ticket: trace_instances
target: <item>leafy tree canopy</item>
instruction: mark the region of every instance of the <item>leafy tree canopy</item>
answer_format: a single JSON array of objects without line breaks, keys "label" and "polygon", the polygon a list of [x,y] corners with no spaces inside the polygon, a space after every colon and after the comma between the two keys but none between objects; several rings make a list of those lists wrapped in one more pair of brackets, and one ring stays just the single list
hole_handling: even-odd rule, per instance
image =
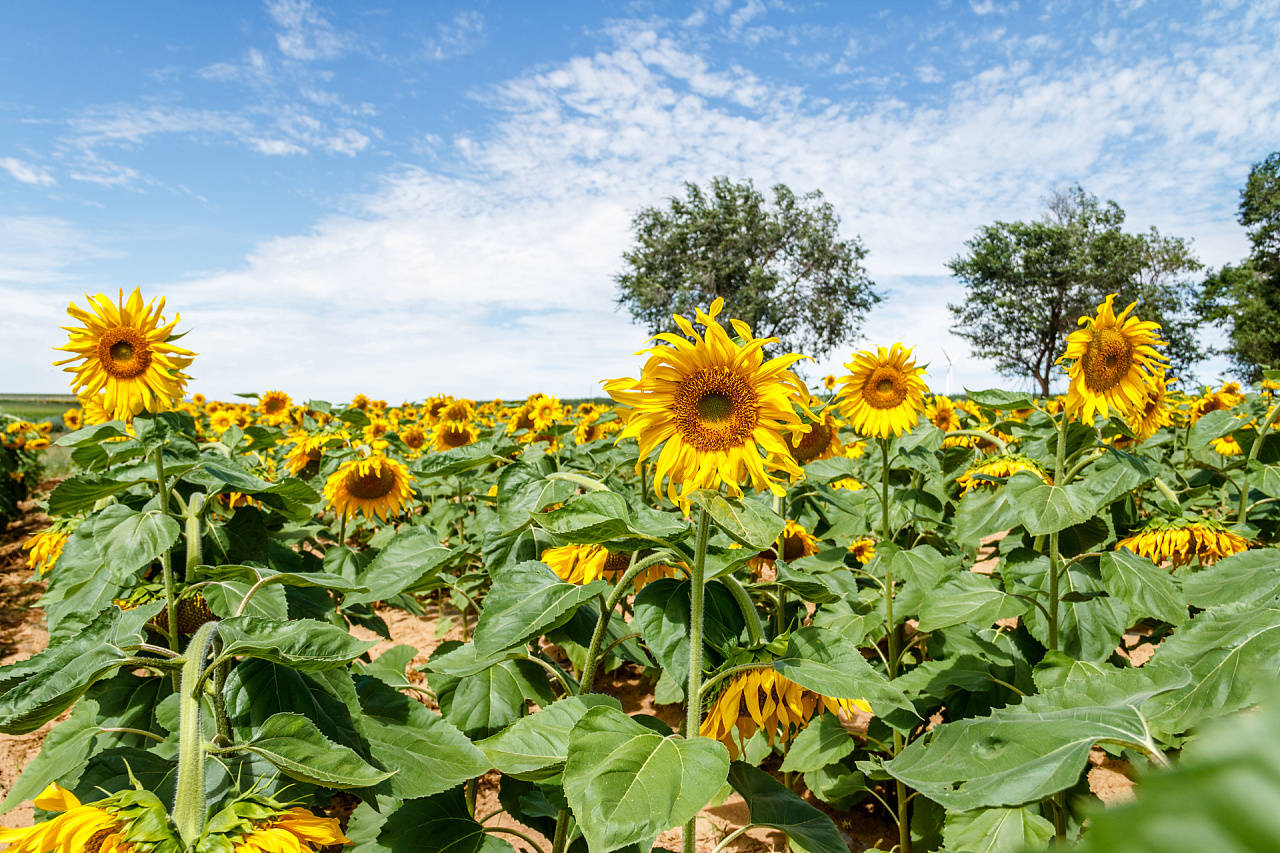
[{"label": "leafy tree canopy", "polygon": [[749,180],[737,184],[724,176],[714,178],[708,189],[686,182],[684,198],[671,198],[665,207],[644,207],[634,218],[635,247],[624,254],[625,269],[616,276],[620,302],[651,332],[678,331],[671,319],[673,312],[691,317],[697,308],[706,308],[716,297],[724,297],[726,315],[746,321],[757,336],[780,338],[780,348],[820,358],[858,335],[863,316],[880,298],[861,263],[866,253],[858,238],[842,239],[839,235],[839,216],[818,190],[799,196],[783,184],[774,185],[770,204]]},{"label": "leafy tree canopy", "polygon": [[1115,201],[1101,202],[1078,185],[1048,197],[1043,218],[1028,222],[997,222],[983,227],[965,244],[968,251],[949,261],[948,268],[967,286],[964,302],[948,305],[954,319],[953,332],[969,341],[976,356],[993,360],[1001,375],[1034,379],[1042,394],[1049,394],[1056,359],[1065,351],[1066,337],[1109,293],[1117,293],[1118,308],[1136,300],[1139,317],[1161,323],[1174,375],[1205,356],[1196,338],[1198,284],[1193,275],[1203,268],[1184,239],[1160,234],[1156,228],[1137,234],[1124,231],[1125,213]]},{"label": "leafy tree canopy", "polygon": [[1240,265],[1227,265],[1209,275],[1204,287],[1200,311],[1204,318],[1223,327],[1227,336],[1227,346],[1219,351],[1230,359],[1241,377],[1252,382],[1261,379],[1263,370],[1280,368],[1280,154],[1279,150],[1253,166],[1241,194],[1239,220],[1247,229],[1252,246],[1250,257]]}]

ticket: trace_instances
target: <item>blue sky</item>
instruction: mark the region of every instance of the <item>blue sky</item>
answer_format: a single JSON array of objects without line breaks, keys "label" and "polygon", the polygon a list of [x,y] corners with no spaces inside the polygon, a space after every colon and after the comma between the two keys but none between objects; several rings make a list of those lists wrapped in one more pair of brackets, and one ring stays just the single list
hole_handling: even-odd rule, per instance
[{"label": "blue sky", "polygon": [[[615,309],[613,282],[635,210],[718,174],[823,191],[868,250],[867,267],[888,298],[867,320],[859,347],[903,340],[930,364],[933,387],[944,390],[947,355],[953,362],[952,388],[1009,385],[948,332],[947,304],[963,294],[944,267],[982,223],[1038,216],[1044,194],[1073,182],[1126,208],[1130,225],[1193,239],[1198,256],[1211,266],[1240,259],[1248,248],[1234,211],[1247,168],[1280,146],[1280,3],[1058,2],[807,3],[797,0],[601,3],[348,3],[271,0],[209,4],[7,3],[0,12],[0,300],[0,352],[7,367],[0,391],[60,391],[66,383],[50,363],[66,303],[83,293],[138,285],[182,312],[196,360],[193,389],[215,395],[280,386],[297,396],[419,398],[441,391],[478,397],[594,394],[599,379],[635,373],[644,335]],[[810,370],[815,377],[836,369],[848,348]],[[1210,361],[1200,376],[1214,379],[1223,364]]]}]

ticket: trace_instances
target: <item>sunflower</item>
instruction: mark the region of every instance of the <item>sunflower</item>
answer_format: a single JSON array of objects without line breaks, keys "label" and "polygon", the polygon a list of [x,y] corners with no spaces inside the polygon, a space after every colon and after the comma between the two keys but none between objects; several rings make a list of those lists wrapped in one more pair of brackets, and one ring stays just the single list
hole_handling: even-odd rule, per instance
[{"label": "sunflower", "polygon": [[698,310],[695,320],[706,329],[700,336],[689,321],[678,314],[673,318],[685,336],[662,332],[654,337],[660,344],[643,351],[650,354],[640,379],[624,378],[604,382],[604,387],[625,412],[625,426],[619,437],[635,437],[639,443],[637,469],[660,445],[653,482],[654,491],[662,497],[662,480],[667,479],[667,498],[687,509],[689,492],[724,485],[731,496],[742,496],[741,482],[748,479],[753,487],[783,494],[786,490],[767,473],[761,451],[777,455],[787,473],[798,474],[783,437],[785,431],[804,431],[794,407],[806,408],[808,389],[788,368],[803,356],[788,353],[765,362],[762,349],[777,338],[755,339],[746,324],[733,319],[732,326],[745,343],[739,346],[715,319],[723,307],[723,299],[716,299],[707,313]]},{"label": "sunflower", "polygon": [[276,425],[289,421],[289,411],[291,403],[291,399],[288,394],[279,390],[271,390],[264,393],[259,399],[257,408],[264,421],[269,424]]},{"label": "sunflower", "polygon": [[860,435],[887,438],[891,433],[895,436],[914,427],[925,408],[923,397],[928,389],[921,377],[925,369],[916,366],[910,350],[895,342],[889,350],[879,346],[877,352],[864,351],[855,353],[851,362],[845,365],[851,374],[840,379],[843,385],[836,397],[846,420]]},{"label": "sunflower", "polygon": [[866,487],[864,484],[855,478],[847,477],[832,481],[830,484],[830,488],[853,491],[859,491]]},{"label": "sunflower", "polygon": [[1238,441],[1234,436],[1229,434],[1225,436],[1211,440],[1210,443],[1214,450],[1223,457],[1240,455],[1243,451]]},{"label": "sunflower", "polygon": [[30,827],[14,828],[0,827],[0,844],[5,844],[4,853],[129,853],[138,849],[128,840],[131,818],[120,813],[124,811],[112,797],[92,804],[82,804],[74,794],[54,782],[32,801],[41,810],[62,812],[56,816]]},{"label": "sunflower", "polygon": [[368,397],[361,393],[354,396],[351,401],[351,407],[356,408],[362,411],[367,411],[370,407],[370,401]]},{"label": "sunflower", "polygon": [[468,422],[456,421],[441,421],[433,431],[433,442],[435,449],[439,452],[443,452],[474,443],[478,438],[478,434],[475,428]]},{"label": "sunflower", "polygon": [[475,415],[475,403],[468,399],[452,399],[447,404],[440,408],[437,414],[438,420],[445,421],[471,421]]},{"label": "sunflower", "polygon": [[560,417],[562,408],[558,400],[554,397],[539,393],[529,399],[529,416],[535,430],[544,430],[555,424]]},{"label": "sunflower", "polygon": [[325,433],[310,435],[303,433],[289,437],[294,444],[285,460],[286,467],[292,476],[310,477],[317,474],[324,448],[332,440],[341,434]]},{"label": "sunflower", "polygon": [[58,349],[73,353],[73,357],[53,363],[74,375],[72,390],[79,396],[95,397],[103,391],[105,408],[114,419],[129,421],[143,410],[164,411],[183,399],[187,376],[181,371],[193,361],[195,353],[169,344],[181,315],[166,324],[162,316],[164,298],[144,304],[139,290],[135,288],[126,303],[122,289],[115,304],[105,293],[89,298],[90,311],[71,304],[67,308],[68,314],[82,325],[64,327],[70,334],[68,343]]},{"label": "sunflower", "polygon": [[73,408],[65,411],[62,416],[63,421],[68,430],[74,431],[81,428],[84,424],[84,413],[82,409],[78,408]]},{"label": "sunflower", "polygon": [[831,374],[829,374],[823,377],[823,383],[824,387],[828,392],[832,391],[835,387],[837,380],[835,376]]},{"label": "sunflower", "polygon": [[961,421],[954,405],[949,398],[939,395],[933,395],[930,403],[925,410],[926,419],[941,431],[947,432],[961,428]]},{"label": "sunflower", "polygon": [[849,714],[859,710],[871,714],[871,707],[863,700],[832,699],[799,686],[771,668],[750,670],[732,678],[720,692],[702,723],[698,734],[722,742],[735,760],[738,755],[738,740],[733,737],[735,731],[743,744],[758,731],[763,730],[770,744],[779,738],[786,742],[808,725],[814,714],[826,710],[837,714],[842,710]]},{"label": "sunflower", "polygon": [[110,413],[106,410],[104,400],[105,395],[100,392],[97,396],[81,395],[79,399],[83,412],[83,417],[85,425],[96,425],[109,422],[112,418]]},{"label": "sunflower", "polygon": [[869,563],[875,556],[875,540],[867,537],[852,540],[848,547],[849,552],[853,555],[855,560],[862,565]]},{"label": "sunflower", "polygon": [[1226,408],[1231,408],[1241,403],[1246,399],[1239,382],[1225,382],[1217,393],[1223,400],[1227,404]]},{"label": "sunflower", "polygon": [[360,511],[370,521],[377,517],[387,520],[403,511],[411,500],[410,482],[411,476],[403,463],[380,455],[352,459],[344,463],[328,479],[324,488],[324,498],[339,516],[349,517]]},{"label": "sunflower", "polygon": [[428,438],[426,431],[420,426],[414,425],[407,428],[400,433],[400,437],[406,446],[412,450],[417,451],[421,450],[427,444]]},{"label": "sunflower", "polygon": [[353,843],[343,835],[338,819],[318,816],[303,807],[293,807],[267,820],[255,822],[251,829],[236,841],[232,853],[307,853],[333,845],[342,845]]},{"label": "sunflower", "polygon": [[1195,519],[1168,519],[1156,518],[1147,523],[1139,532],[1117,542],[1116,548],[1125,548],[1158,564],[1167,560],[1175,568],[1189,564],[1194,558],[1201,566],[1209,565],[1222,558],[1248,550],[1249,540],[1226,529],[1221,523],[1209,518]]},{"label": "sunflower", "polygon": [[210,415],[210,427],[216,432],[221,433],[226,431],[236,424],[234,413],[228,410],[219,410]]},{"label": "sunflower", "polygon": [[1110,294],[1098,308],[1096,317],[1084,316],[1078,322],[1084,327],[1068,335],[1066,352],[1057,362],[1071,361],[1067,371],[1070,381],[1066,403],[1067,415],[1092,426],[1097,415],[1109,418],[1114,408],[1119,416],[1128,416],[1143,406],[1147,393],[1164,369],[1166,359],[1155,347],[1167,345],[1159,336],[1159,323],[1141,320],[1129,314],[1137,304],[1132,303],[1116,316],[1113,304],[1116,294]]},{"label": "sunflower", "polygon": [[972,490],[980,488],[992,488],[1000,484],[995,481],[1005,479],[1020,471],[1026,471],[1036,475],[1046,484],[1051,484],[1052,480],[1038,464],[1027,457],[1015,454],[1003,454],[987,458],[977,465],[965,471],[956,481],[962,486],[961,496]]},{"label": "sunflower", "polygon": [[52,570],[70,536],[66,523],[54,523],[56,524],[31,536],[23,545],[23,549],[28,551],[28,564],[38,575]]},{"label": "sunflower", "polygon": [[[579,585],[585,585],[602,578],[612,582],[618,581],[630,566],[631,556],[626,553],[612,553],[600,544],[558,546],[544,550],[541,559],[564,581]],[[638,592],[645,584],[661,578],[674,576],[678,570],[666,564],[656,564],[642,571],[633,581],[634,590]]]},{"label": "sunflower", "polygon": [[809,423],[810,428],[808,432],[800,433],[789,433],[785,436],[790,456],[798,466],[804,466],[811,462],[844,454],[844,448],[838,437],[839,424],[829,411],[824,411],[821,416]]},{"label": "sunflower", "polygon": [[1164,375],[1161,373],[1154,377],[1143,401],[1134,411],[1131,426],[1136,437],[1141,441],[1149,440],[1161,427],[1170,423],[1171,415],[1171,407],[1167,391],[1167,385]]}]

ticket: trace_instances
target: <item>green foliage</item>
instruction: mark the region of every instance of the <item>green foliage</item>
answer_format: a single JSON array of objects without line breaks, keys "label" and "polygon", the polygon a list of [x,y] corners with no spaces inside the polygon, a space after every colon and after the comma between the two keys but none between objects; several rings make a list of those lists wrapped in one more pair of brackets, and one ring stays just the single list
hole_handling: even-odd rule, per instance
[{"label": "green foliage", "polygon": [[782,183],[773,187],[771,204],[748,180],[737,184],[726,177],[715,177],[707,189],[686,182],[684,198],[671,197],[666,207],[642,208],[633,221],[636,246],[624,254],[625,270],[616,276],[620,303],[651,332],[681,332],[670,319],[674,313],[691,318],[717,298],[725,299],[725,315],[746,321],[757,337],[780,337],[780,348],[821,358],[843,342],[856,337],[864,314],[880,299],[862,264],[866,252],[858,238],[840,239],[838,215],[817,190],[799,197]]}]

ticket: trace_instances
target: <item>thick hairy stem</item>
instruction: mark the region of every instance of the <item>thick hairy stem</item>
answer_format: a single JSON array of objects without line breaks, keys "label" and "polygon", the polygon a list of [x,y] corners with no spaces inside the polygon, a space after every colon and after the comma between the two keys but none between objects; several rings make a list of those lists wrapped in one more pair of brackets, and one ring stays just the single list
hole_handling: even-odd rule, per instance
[{"label": "thick hairy stem", "polygon": [[[1057,651],[1059,643],[1058,636],[1059,586],[1061,567],[1059,544],[1059,534],[1056,530],[1049,535],[1050,561],[1048,584],[1048,646],[1050,651]],[[1057,426],[1057,443],[1054,474],[1054,486],[1065,486],[1063,480],[1067,422],[1066,412],[1059,414]]]},{"label": "thick hairy stem", "polygon": [[[178,619],[174,581],[170,549],[165,549],[161,554],[161,561],[167,612],[167,628],[169,649],[180,652],[180,640],[178,632]],[[156,476],[159,506],[162,513],[168,515],[169,495],[163,469],[162,447],[157,447],[153,453]],[[179,685],[175,674],[175,688]]]},{"label": "thick hairy stem", "polygon": [[[709,530],[710,518],[705,508],[699,508],[695,557],[691,578],[690,617],[690,648],[688,682],[686,689],[687,711],[684,736],[690,738],[698,736],[701,722],[702,705],[700,699],[702,679],[703,612],[704,602],[705,560]],[[683,835],[683,853],[696,853],[696,816],[685,825]]]},{"label": "thick hairy stem", "polygon": [[613,612],[637,576],[643,571],[654,565],[674,559],[665,554],[654,554],[642,559],[633,558],[630,566],[617,582],[608,599],[601,599],[601,613],[589,645],[580,682],[580,692],[590,692],[602,656],[600,652],[603,639]]},{"label": "thick hairy stem", "polygon": [[[891,569],[886,559],[885,568],[885,585],[884,589],[888,652],[886,661],[889,679],[896,678],[901,656],[901,635],[894,614],[894,582]],[[908,789],[903,782],[895,780],[895,791],[897,803],[897,821],[899,833],[899,853],[911,853],[912,845],[910,830],[910,806]],[[892,538],[889,516],[889,487],[890,473],[889,444],[887,438],[880,438],[882,455],[881,486],[881,542],[889,542]],[[898,755],[905,745],[902,733],[895,729],[893,733],[893,755]]]},{"label": "thick hairy stem", "polygon": [[185,579],[189,584],[194,576],[195,568],[202,563],[202,540],[200,514],[204,504],[204,498],[202,493],[195,493],[186,506],[184,538],[186,548],[186,566]]},{"label": "thick hairy stem", "polygon": [[185,845],[191,846],[203,830],[206,816],[204,750],[201,720],[204,660],[217,627],[217,622],[209,622],[199,627],[188,646],[180,680],[179,746],[175,801],[172,819]]}]

